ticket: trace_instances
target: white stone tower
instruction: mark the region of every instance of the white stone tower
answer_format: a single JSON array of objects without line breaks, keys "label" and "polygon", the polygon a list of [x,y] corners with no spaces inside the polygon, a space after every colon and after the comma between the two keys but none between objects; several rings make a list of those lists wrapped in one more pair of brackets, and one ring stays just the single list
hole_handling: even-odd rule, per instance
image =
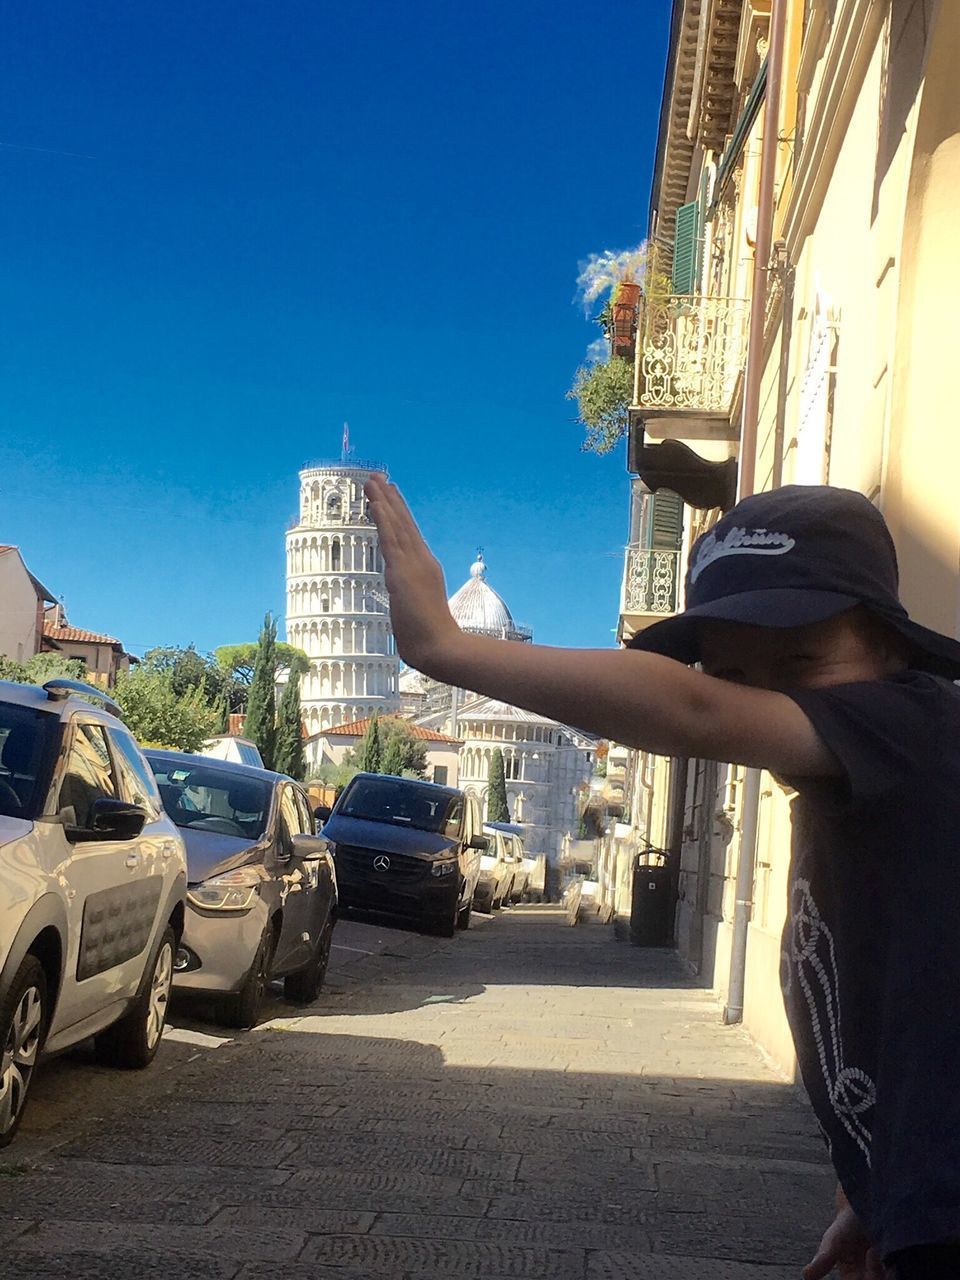
[{"label": "white stone tower", "polygon": [[301,679],[301,698],[304,721],[310,734],[380,712],[398,711],[398,659],[394,647],[376,528],[368,516],[362,486],[371,472],[386,470],[378,464],[344,461],[312,464],[300,472],[300,516],[286,534],[287,578],[286,640],[307,653],[311,668]]}]

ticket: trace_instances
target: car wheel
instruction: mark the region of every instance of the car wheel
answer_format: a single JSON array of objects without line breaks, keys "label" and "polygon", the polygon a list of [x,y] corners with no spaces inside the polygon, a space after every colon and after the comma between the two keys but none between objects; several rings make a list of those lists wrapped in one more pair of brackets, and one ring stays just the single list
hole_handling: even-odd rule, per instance
[{"label": "car wheel", "polygon": [[468,929],[472,911],[472,900],[459,910],[457,917],[457,928],[461,930]]},{"label": "car wheel", "polygon": [[451,938],[455,936],[459,910],[459,906],[456,902],[449,913],[441,916],[428,917],[424,922],[421,931],[432,935]]},{"label": "car wheel", "polygon": [[304,969],[289,975],[284,980],[284,995],[286,1000],[299,1004],[308,1004],[316,999],[322,988],[329,960],[335,919],[331,913],[322,930],[310,961]]},{"label": "car wheel", "polygon": [[238,993],[225,1004],[224,1020],[228,1025],[242,1029],[254,1028],[258,1020],[263,999],[269,980],[274,948],[274,935],[272,926],[268,925],[264,931],[255,957]]},{"label": "car wheel", "polygon": [[140,1069],[150,1065],[158,1050],[166,1021],[172,983],[176,940],[173,928],[167,924],[145,973],[141,990],[129,1012],[95,1038],[96,1058],[103,1064],[128,1069]]},{"label": "car wheel", "polygon": [[0,1148],[12,1142],[23,1116],[29,1089],[45,1034],[48,1017],[48,998],[46,978],[40,962],[31,954],[22,962],[0,1011]]}]

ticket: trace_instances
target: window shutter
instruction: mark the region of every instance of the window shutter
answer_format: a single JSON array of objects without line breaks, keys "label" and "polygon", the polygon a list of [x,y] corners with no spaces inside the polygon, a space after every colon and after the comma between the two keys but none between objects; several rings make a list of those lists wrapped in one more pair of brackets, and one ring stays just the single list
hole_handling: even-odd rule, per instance
[{"label": "window shutter", "polygon": [[683,528],[683,501],[678,495],[670,491],[662,489],[656,492],[652,498],[653,509],[651,527],[651,539],[652,549],[663,550],[675,550],[681,547]]},{"label": "window shutter", "polygon": [[682,295],[692,294],[696,290],[697,282],[696,268],[698,253],[699,225],[700,221],[698,200],[679,206],[676,213],[675,240],[673,257],[672,284],[674,293]]}]

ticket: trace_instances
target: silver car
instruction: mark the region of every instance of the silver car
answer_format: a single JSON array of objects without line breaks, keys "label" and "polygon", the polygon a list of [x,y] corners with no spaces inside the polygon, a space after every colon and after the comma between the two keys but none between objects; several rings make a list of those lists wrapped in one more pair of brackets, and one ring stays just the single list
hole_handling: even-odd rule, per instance
[{"label": "silver car", "polygon": [[50,680],[43,688],[0,681],[0,1147],[10,1143],[21,1121],[37,1063],[42,1055],[58,1053],[93,1035],[100,1060],[123,1067],[145,1067],[157,1052],[165,1022],[175,955],[183,928],[186,875],[183,841],[163,809],[153,776],[117,709],[99,690],[68,680]]},{"label": "silver car", "polygon": [[317,997],[325,976],[337,912],[337,882],[328,841],[316,834],[315,819],[304,791],[289,777],[259,768],[186,753],[150,750],[145,752],[156,777],[164,805],[186,842],[189,881],[185,930],[175,963],[175,987],[216,999],[220,1020],[237,1027],[255,1026],[268,982],[282,977],[286,999],[307,1004]]}]

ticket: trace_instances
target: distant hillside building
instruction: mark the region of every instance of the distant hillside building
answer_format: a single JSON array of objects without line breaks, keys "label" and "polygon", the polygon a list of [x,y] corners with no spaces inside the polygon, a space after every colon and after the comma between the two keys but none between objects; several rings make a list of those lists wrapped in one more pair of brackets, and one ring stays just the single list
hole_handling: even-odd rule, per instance
[{"label": "distant hillside building", "polygon": [[304,723],[309,735],[379,713],[399,710],[397,683],[399,668],[391,630],[377,532],[368,515],[363,486],[371,472],[385,470],[377,463],[343,461],[314,463],[300,472],[300,516],[286,534],[286,573],[287,589],[286,640],[306,652],[311,666],[301,679],[301,699]]},{"label": "distant hillside building", "polygon": [[64,658],[81,660],[86,666],[86,680],[103,687],[113,688],[119,675],[125,674],[138,659],[126,652],[120,640],[111,636],[70,625],[61,602],[46,610],[43,626],[43,650],[60,652]]}]

